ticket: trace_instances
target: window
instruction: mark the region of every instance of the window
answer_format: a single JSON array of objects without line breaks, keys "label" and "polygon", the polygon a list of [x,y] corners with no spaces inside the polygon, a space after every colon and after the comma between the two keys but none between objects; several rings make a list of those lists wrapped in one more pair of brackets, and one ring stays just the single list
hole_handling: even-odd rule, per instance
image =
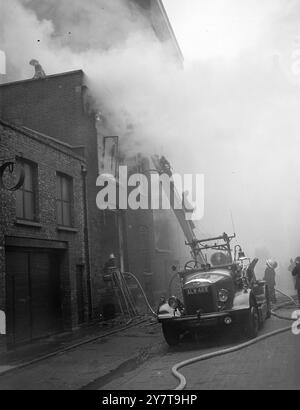
[{"label": "window", "polygon": [[16,214],[17,218],[31,221],[35,221],[37,218],[37,165],[34,163],[22,159],[18,160],[19,164],[24,168],[25,178],[23,186],[16,192]]},{"label": "window", "polygon": [[57,209],[57,221],[58,225],[66,227],[72,227],[72,178],[61,174],[57,174],[57,195],[56,199]]}]

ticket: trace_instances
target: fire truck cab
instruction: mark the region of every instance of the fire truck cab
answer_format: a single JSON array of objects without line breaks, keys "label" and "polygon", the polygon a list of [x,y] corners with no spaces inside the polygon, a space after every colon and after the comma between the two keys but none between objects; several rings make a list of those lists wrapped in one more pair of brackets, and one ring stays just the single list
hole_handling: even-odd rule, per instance
[{"label": "fire truck cab", "polygon": [[[233,257],[230,242],[236,236],[230,237],[224,233],[221,237],[198,240],[189,245],[194,249],[194,255],[201,253],[201,259],[195,257],[192,261],[188,262],[183,271],[178,272],[181,286],[182,298],[173,296],[159,306],[158,317],[166,342],[171,346],[178,344],[183,333],[188,330],[192,331],[210,326],[232,326],[237,325],[248,338],[256,338],[265,320],[271,316],[271,309],[268,289],[265,282],[256,280],[254,269],[259,259],[251,260],[247,258],[238,244],[235,248]],[[212,252],[209,264],[207,261],[207,253]],[[206,261],[200,264],[199,260]]]}]

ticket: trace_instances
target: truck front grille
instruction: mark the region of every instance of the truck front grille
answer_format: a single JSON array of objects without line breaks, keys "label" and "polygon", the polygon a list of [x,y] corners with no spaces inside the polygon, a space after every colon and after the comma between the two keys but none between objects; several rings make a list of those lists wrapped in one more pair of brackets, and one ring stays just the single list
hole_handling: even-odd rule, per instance
[{"label": "truck front grille", "polygon": [[184,300],[185,304],[186,312],[189,315],[193,315],[200,311],[202,313],[210,313],[216,311],[216,308],[213,295],[212,289],[210,286],[207,293],[201,293],[193,295],[189,294],[188,293],[187,289],[184,290]]}]

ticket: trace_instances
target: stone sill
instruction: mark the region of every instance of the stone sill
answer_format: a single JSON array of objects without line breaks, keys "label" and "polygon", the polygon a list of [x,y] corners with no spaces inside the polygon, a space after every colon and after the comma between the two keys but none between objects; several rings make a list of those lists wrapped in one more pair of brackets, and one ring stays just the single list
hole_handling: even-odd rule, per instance
[{"label": "stone sill", "polygon": [[19,226],[23,226],[31,228],[36,228],[41,229],[43,225],[37,222],[25,220],[18,219],[15,221],[15,225]]},{"label": "stone sill", "polygon": [[66,227],[62,226],[58,226],[57,229],[58,232],[76,233],[78,233],[78,229],[74,228]]}]

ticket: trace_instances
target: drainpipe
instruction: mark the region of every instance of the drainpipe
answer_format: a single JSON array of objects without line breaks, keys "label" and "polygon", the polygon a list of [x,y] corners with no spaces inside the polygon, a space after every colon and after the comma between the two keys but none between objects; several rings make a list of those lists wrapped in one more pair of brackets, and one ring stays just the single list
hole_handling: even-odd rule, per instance
[{"label": "drainpipe", "polygon": [[82,166],[81,170],[82,174],[83,188],[83,197],[84,219],[84,237],[85,257],[86,263],[87,283],[87,287],[88,309],[88,319],[90,323],[92,316],[92,298],[91,277],[90,254],[89,243],[88,220],[88,216],[87,193],[87,170],[86,166]]}]

